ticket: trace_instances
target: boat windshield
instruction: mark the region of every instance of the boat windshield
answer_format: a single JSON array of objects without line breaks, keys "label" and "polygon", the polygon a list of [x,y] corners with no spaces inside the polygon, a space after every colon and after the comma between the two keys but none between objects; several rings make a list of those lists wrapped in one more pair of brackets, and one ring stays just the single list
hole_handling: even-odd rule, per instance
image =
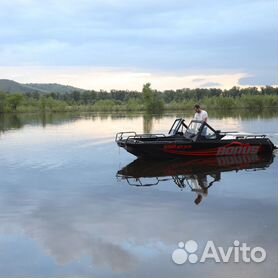
[{"label": "boat windshield", "polygon": [[175,134],[178,132],[181,125],[181,120],[176,120],[173,124],[171,129],[170,132],[170,133]]},{"label": "boat windshield", "polygon": [[206,123],[204,122],[192,120],[187,130],[187,132],[191,138],[198,134],[199,135],[200,135],[199,139],[204,140],[213,140],[217,139],[217,135],[215,131]]},{"label": "boat windshield", "polygon": [[199,132],[202,125],[202,122],[195,121],[191,121],[191,122],[187,130],[187,132],[195,135]]}]

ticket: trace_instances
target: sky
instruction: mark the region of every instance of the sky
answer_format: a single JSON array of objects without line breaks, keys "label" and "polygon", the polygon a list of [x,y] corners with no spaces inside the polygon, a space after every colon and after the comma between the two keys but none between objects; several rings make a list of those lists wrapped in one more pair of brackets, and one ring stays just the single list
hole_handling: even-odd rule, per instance
[{"label": "sky", "polygon": [[247,86],[278,85],[277,71],[278,65],[278,29],[277,18],[278,12],[276,0],[193,0],[81,0],[77,1],[71,0],[0,0],[0,78],[11,79],[24,83],[61,83],[88,89],[141,89],[144,83],[151,82],[154,88],[163,90],[168,89],[203,87],[229,88],[233,86]]}]

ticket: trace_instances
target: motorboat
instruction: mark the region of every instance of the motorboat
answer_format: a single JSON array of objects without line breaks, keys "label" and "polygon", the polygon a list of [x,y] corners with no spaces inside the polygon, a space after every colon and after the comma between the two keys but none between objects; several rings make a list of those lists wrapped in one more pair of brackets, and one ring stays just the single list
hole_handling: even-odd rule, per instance
[{"label": "motorboat", "polygon": [[239,133],[236,131],[229,131],[223,132],[220,130],[216,130],[206,122],[202,121],[192,120],[189,125],[186,125],[185,120],[181,118],[174,121],[167,135],[163,134],[138,134],[134,131],[128,132],[120,132],[116,134],[115,140],[118,146],[123,148],[130,153],[141,158],[150,158],[155,159],[184,157],[206,157],[233,156],[271,154],[276,147],[266,135],[246,134]]}]

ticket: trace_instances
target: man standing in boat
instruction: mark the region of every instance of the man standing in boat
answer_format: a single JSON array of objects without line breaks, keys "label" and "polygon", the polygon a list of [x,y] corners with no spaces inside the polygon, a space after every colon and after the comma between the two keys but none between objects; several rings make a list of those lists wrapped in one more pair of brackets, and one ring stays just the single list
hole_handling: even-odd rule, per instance
[{"label": "man standing in boat", "polygon": [[[208,113],[204,110],[202,110],[199,104],[196,104],[194,107],[195,111],[194,120],[205,122],[207,122],[208,118]],[[207,134],[207,127],[205,126],[204,125],[201,135],[202,136],[204,140]],[[199,127],[196,123],[195,128],[195,129],[199,128]]]},{"label": "man standing in boat", "polygon": [[194,119],[194,120],[203,121],[207,122],[208,118],[208,113],[204,110],[201,109],[200,105],[196,104],[194,107],[195,112]]}]

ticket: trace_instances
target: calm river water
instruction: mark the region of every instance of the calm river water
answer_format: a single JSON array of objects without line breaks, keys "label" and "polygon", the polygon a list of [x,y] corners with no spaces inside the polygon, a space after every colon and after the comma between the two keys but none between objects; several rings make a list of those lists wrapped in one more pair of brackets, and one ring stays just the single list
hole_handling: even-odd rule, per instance
[{"label": "calm river water", "polygon": [[[107,114],[0,115],[0,277],[34,276],[39,277],[61,276],[100,277],[162,277],[259,277],[278,277],[278,238],[277,195],[278,161],[276,156],[263,159],[252,157],[235,160],[201,160],[197,162],[142,162],[115,145],[114,138],[116,132],[134,130],[140,132],[167,132],[175,117],[184,117],[189,121],[192,113],[186,114],[167,113],[163,115]],[[260,247],[266,251],[266,261],[258,263],[233,262],[234,249],[229,263],[215,263],[212,259],[202,263],[191,263],[187,261],[179,266],[172,261],[172,254],[178,247],[178,243],[193,240],[199,245],[194,253],[199,258],[208,241],[212,240],[216,247],[234,247],[234,241],[238,240],[240,244],[245,243],[251,248]],[[250,111],[236,112],[224,114],[211,113],[209,123],[216,129],[263,133],[268,135],[278,145],[278,111],[259,113]]]}]

